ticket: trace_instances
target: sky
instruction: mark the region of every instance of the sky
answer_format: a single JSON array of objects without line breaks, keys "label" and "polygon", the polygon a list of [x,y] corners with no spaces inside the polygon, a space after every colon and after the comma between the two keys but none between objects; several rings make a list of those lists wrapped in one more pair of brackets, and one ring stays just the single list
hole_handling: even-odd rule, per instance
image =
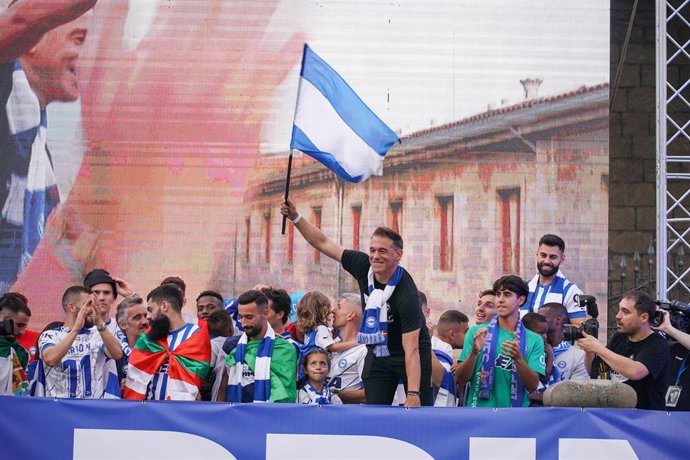
[{"label": "sky", "polygon": [[[490,104],[494,106],[519,102],[525,97],[519,80],[527,78],[543,79],[538,95],[546,96],[572,90],[584,85],[593,85],[609,81],[609,2],[605,0],[524,0],[424,1],[399,2],[365,1],[303,2],[282,2],[283,9],[295,8],[292,13],[307,35],[307,40],[313,50],[334,67],[372,109],[396,132],[404,134],[460,119],[485,111]],[[281,150],[288,143],[299,72],[298,63],[277,91],[275,116],[265,124],[264,141],[266,150]]]}]

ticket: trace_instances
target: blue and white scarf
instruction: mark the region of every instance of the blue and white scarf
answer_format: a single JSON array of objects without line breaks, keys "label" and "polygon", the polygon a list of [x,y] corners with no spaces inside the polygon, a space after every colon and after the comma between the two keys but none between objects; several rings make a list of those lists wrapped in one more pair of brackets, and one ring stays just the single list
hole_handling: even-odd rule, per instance
[{"label": "blue and white scarf", "polygon": [[28,79],[19,62],[15,61],[14,65],[12,88],[6,106],[10,135],[13,142],[11,156],[4,159],[12,170],[9,179],[7,199],[2,208],[2,217],[7,222],[21,228],[21,256],[18,268],[18,273],[26,266],[44,235],[45,223],[51,211],[60,201],[56,178],[51,158],[46,145],[47,129],[47,115],[45,109],[41,110],[38,98],[31,88]]},{"label": "blue and white scarf", "polygon": [[435,349],[433,351],[444,369],[444,372],[441,384],[435,393],[434,398],[434,406],[439,407],[456,407],[455,381],[450,369],[453,363],[453,358],[441,350]]},{"label": "blue and white scarf", "polygon": [[[313,349],[318,347],[316,342],[317,328],[305,333],[304,338],[304,343],[299,346],[299,357],[297,369],[297,378],[298,382],[305,377],[305,371],[303,368],[302,363],[307,354]],[[324,351],[328,353],[325,349]]]},{"label": "blue and white scarf", "polygon": [[[270,398],[271,382],[270,376],[271,360],[272,353],[275,340],[275,333],[271,326],[267,322],[267,329],[264,337],[258,347],[257,352],[254,369],[253,402],[268,402]],[[234,356],[235,363],[228,368],[228,382],[226,398],[228,402],[242,402],[242,378],[248,339],[245,331],[241,337],[235,349]]]},{"label": "blue and white scarf", "polygon": [[[299,398],[299,402],[303,404],[332,405],[332,395],[330,391],[329,386],[324,384],[323,390],[318,393],[308,380],[300,390],[300,392],[306,396],[305,398]],[[304,402],[306,398],[310,402]]]},{"label": "blue and white scarf", "polygon": [[[479,399],[487,400],[491,398],[495,375],[495,365],[498,342],[499,331],[498,316],[495,316],[490,322],[482,355],[481,370],[479,374]],[[522,407],[524,395],[524,387],[521,379],[518,375],[514,362],[511,367],[511,407]],[[526,330],[519,320],[516,327],[519,338],[519,345],[521,353],[525,356],[527,352]]]},{"label": "blue and white scarf", "polygon": [[375,356],[379,357],[383,357],[391,355],[387,346],[388,316],[388,301],[394,292],[395,288],[402,278],[403,271],[399,265],[384,289],[375,289],[373,269],[369,267],[368,278],[368,288],[369,294],[360,329],[357,338],[358,344],[375,345],[374,352]]},{"label": "blue and white scarf", "polygon": [[554,356],[551,377],[548,383],[548,386],[552,385],[559,382],[563,380],[560,371],[556,365],[557,360],[558,356],[570,349],[571,345],[570,342],[562,341],[559,345],[553,348],[553,352]]}]

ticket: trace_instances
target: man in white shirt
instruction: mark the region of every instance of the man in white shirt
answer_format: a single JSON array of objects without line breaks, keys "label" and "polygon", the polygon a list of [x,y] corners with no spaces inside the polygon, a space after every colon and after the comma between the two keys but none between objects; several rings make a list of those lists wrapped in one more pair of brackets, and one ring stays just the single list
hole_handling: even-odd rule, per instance
[{"label": "man in white shirt", "polygon": [[[366,345],[360,344],[341,352],[331,353],[331,367],[327,382],[333,392],[337,392],[343,403],[366,403],[366,399],[362,379],[362,373],[367,352]],[[333,328],[337,330],[340,338],[343,343],[355,341],[361,323],[362,311],[360,296],[352,293],[345,293],[331,310],[333,317]]]},{"label": "man in white shirt", "polygon": [[119,395],[119,384],[116,374],[111,382],[113,375],[104,371],[106,359],[120,359],[122,355],[121,343],[108,329],[98,311],[95,299],[89,289],[83,286],[74,286],[67,289],[63,295],[62,306],[65,312],[64,326],[55,329],[44,331],[38,341],[40,361],[36,374],[36,384],[33,394],[37,396],[72,398],[102,398],[108,395]]}]

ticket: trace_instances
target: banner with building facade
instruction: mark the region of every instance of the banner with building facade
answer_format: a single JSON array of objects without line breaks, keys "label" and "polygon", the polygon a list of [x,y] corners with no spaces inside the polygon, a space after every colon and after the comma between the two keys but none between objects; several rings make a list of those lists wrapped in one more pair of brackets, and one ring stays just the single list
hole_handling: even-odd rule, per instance
[{"label": "banner with building facade", "polygon": [[[536,244],[543,233],[557,233],[567,241],[564,275],[601,301],[607,296],[609,9],[608,1],[525,0],[361,2],[251,1],[191,1],[100,0],[88,17],[88,34],[69,70],[78,77],[80,97],[76,102],[48,104],[47,140],[59,192],[59,205],[51,212],[37,247],[19,257],[22,229],[2,224],[0,291],[14,290],[27,294],[35,328],[62,316],[60,297],[67,286],[81,283],[87,270],[102,266],[144,294],[169,275],[181,276],[188,284],[188,299],[209,287],[229,298],[259,283],[282,287],[291,292],[319,289],[332,297],[355,286],[336,264],[315,253],[291,228],[282,236],[278,207],[282,199],[302,48],[305,41],[335,68],[401,140],[385,158],[383,175],[361,184],[343,183],[325,168],[298,153],[293,170],[292,194],[303,215],[344,247],[366,250],[369,234],[380,224],[399,230],[405,241],[404,265],[427,294],[434,318],[450,307],[470,312],[480,291],[502,274],[513,273],[529,279],[535,272]],[[3,177],[12,175],[7,162],[1,162]]]}]

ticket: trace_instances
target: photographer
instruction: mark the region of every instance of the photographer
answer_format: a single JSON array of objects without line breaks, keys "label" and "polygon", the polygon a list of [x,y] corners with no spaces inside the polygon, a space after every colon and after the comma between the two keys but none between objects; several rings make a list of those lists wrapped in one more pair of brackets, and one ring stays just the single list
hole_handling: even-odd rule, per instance
[{"label": "photographer", "polygon": [[671,322],[669,311],[659,310],[663,319],[661,323],[658,327],[653,327],[653,329],[663,332],[670,337],[677,341],[671,348],[668,375],[668,385],[665,398],[666,410],[671,411],[690,411],[690,372],[688,372],[688,356],[690,353],[690,335],[674,327]]},{"label": "photographer", "polygon": [[0,395],[24,395],[28,393],[29,386],[26,371],[29,357],[28,353],[16,340],[25,330],[31,315],[30,310],[20,297],[10,293],[0,297]]},{"label": "photographer", "polygon": [[577,345],[591,357],[595,354],[591,366],[591,376],[625,383],[633,388],[637,395],[637,409],[665,410],[664,396],[666,391],[666,380],[668,364],[669,348],[666,339],[651,329],[650,322],[656,311],[656,305],[653,299],[645,293],[637,291],[628,291],[619,303],[619,310],[616,316],[617,330],[605,348],[594,336],[584,333],[583,338],[577,341]]}]

